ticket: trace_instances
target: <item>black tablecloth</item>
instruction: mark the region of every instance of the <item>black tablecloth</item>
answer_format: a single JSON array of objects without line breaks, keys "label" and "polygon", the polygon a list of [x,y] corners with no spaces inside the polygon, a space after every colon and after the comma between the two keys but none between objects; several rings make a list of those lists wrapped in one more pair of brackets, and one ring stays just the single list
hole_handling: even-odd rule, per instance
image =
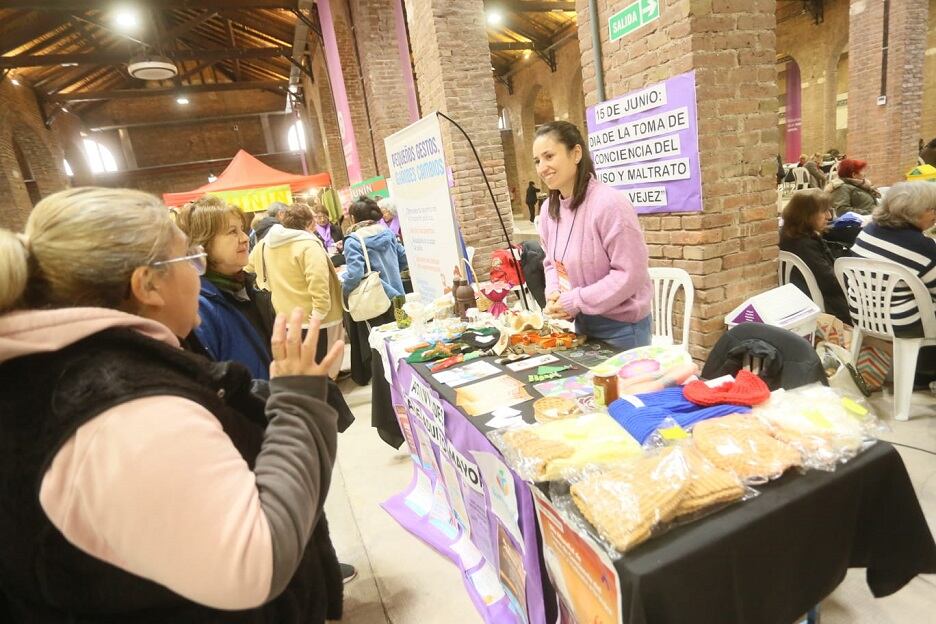
[{"label": "black tablecloth", "polygon": [[[936,546],[899,453],[890,445],[881,441],[834,472],[791,473],[761,489],[761,495],[650,540],[614,563],[621,580],[624,624],[789,624],[832,592],[843,579],[849,567],[867,567],[867,582],[877,598],[896,592],[919,573],[936,573]],[[373,383],[372,423],[384,440],[397,449],[403,442],[379,356],[373,353]],[[415,365],[417,372],[446,400],[454,404],[454,390],[433,380],[425,365]],[[531,402],[515,406],[532,423]],[[486,418],[469,419],[484,432]],[[504,372],[518,378],[529,374]]]},{"label": "black tablecloth", "polygon": [[832,473],[814,471],[803,474],[790,474],[762,489],[761,495],[645,543],[615,563],[621,579],[624,622],[632,624],[734,624],[791,624],[796,617],[831,593],[844,577],[848,567],[867,567],[867,582],[873,594],[879,597],[894,593],[919,573],[936,573],[936,547],[901,458],[891,445],[881,442]]}]

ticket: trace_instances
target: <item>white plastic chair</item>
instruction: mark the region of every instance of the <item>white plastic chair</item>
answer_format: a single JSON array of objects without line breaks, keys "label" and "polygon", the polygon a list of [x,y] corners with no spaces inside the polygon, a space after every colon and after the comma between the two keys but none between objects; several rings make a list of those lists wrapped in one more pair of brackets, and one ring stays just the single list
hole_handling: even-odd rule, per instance
[{"label": "white plastic chair", "polygon": [[[936,345],[936,309],[931,295],[917,275],[904,266],[885,261],[849,257],[836,260],[833,269],[848,301],[854,328],[851,350],[853,361],[857,360],[864,335],[893,342],[894,416],[895,420],[908,420],[918,353],[922,346]],[[911,290],[922,321],[924,335],[920,338],[897,338],[895,334],[890,312],[895,288],[901,282]]]},{"label": "white plastic chair", "polygon": [[804,167],[797,166],[793,168],[793,172],[795,180],[795,189],[797,190],[804,189],[809,187],[809,179],[810,179],[808,170]]},{"label": "white plastic chair", "polygon": [[793,269],[797,269],[803,276],[811,299],[818,305],[821,311],[825,312],[824,302],[824,298],[812,271],[800,257],[790,252],[783,251],[779,251],[778,274],[778,281],[780,286],[790,283]]},{"label": "white plastic chair", "polygon": [[690,324],[694,299],[694,288],[690,276],[685,270],[676,268],[652,267],[648,270],[653,284],[652,313],[653,330],[652,335],[652,345],[668,345],[675,344],[674,327],[674,305],[678,291],[682,288],[684,292],[684,302],[682,332],[682,346],[688,349],[688,341]]}]

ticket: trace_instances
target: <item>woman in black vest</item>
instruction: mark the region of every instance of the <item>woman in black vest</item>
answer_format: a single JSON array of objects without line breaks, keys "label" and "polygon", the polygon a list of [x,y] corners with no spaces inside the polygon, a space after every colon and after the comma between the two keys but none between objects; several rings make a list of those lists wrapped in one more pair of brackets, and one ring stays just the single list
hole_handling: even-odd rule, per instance
[{"label": "woman in black vest", "polygon": [[276,318],[270,384],[254,391],[248,370],[235,363],[215,363],[180,350],[177,336],[186,336],[198,323],[199,274],[205,270],[205,251],[192,247],[155,196],[131,190],[80,188],[57,193],[37,203],[21,235],[0,229],[0,398],[0,519],[0,606],[3,622],[321,622],[341,615],[341,579],[322,511],[336,451],[336,413],[325,403],[327,367],[342,354],[339,342],[319,364],[314,359],[317,323],[301,341],[302,312]]}]

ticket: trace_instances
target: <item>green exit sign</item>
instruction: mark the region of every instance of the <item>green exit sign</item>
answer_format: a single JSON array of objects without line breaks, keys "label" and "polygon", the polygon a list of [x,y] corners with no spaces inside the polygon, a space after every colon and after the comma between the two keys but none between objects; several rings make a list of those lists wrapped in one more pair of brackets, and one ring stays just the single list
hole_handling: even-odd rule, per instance
[{"label": "green exit sign", "polygon": [[660,14],[659,0],[639,0],[624,8],[609,19],[609,28],[610,38],[612,42],[659,18]]}]

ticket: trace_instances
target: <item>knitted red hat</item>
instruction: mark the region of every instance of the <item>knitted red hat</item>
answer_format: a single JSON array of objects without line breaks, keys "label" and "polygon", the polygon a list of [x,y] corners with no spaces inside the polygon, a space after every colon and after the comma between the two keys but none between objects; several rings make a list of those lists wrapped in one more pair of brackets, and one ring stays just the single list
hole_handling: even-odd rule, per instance
[{"label": "knitted red hat", "polygon": [[747,370],[740,370],[736,376],[734,382],[728,382],[712,389],[704,382],[699,380],[691,382],[683,387],[683,394],[686,399],[698,405],[709,406],[724,404],[747,406],[753,406],[765,402],[770,396],[770,391],[766,384],[761,378]]}]

